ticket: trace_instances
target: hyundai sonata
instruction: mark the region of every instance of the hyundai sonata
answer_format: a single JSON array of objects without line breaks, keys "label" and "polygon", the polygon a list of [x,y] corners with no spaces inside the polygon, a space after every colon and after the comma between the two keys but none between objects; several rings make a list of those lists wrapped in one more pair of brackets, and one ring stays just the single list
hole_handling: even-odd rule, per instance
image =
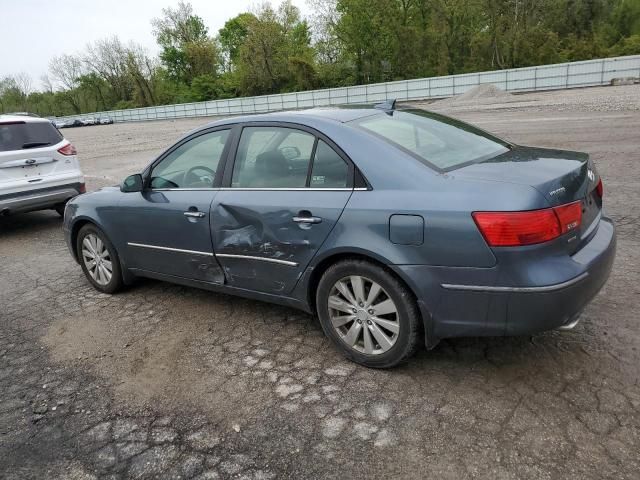
[{"label": "hyundai sonata", "polygon": [[142,173],[130,176],[120,185],[75,197],[66,208],[64,228],[69,249],[90,282],[99,291],[112,293],[141,276],[292,306],[317,315],[325,333],[349,359],[371,367],[390,367],[409,357],[423,341],[429,349],[441,339],[460,336],[530,334],[550,329],[572,329],[580,313],[606,282],[615,255],[615,231],[612,221],[603,215],[603,184],[592,161],[583,153],[515,145],[462,122],[422,110],[396,110],[392,102],[373,108],[321,109],[236,117],[214,122],[190,132],[154,160]]}]

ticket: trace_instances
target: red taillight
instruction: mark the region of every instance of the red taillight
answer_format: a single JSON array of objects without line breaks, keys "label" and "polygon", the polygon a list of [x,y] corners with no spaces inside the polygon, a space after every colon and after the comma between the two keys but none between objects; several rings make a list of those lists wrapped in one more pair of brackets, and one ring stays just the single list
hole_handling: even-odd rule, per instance
[{"label": "red taillight", "polygon": [[59,153],[66,156],[75,155],[77,154],[77,149],[70,143],[58,149]]},{"label": "red taillight", "polygon": [[560,229],[558,220],[552,209],[522,212],[474,212],[473,217],[485,239],[490,246],[511,246],[526,245],[544,242],[560,236]]},{"label": "red taillight", "polygon": [[82,193],[86,193],[86,187],[85,183],[81,183],[79,187],[79,193],[84,194]]},{"label": "red taillight", "polygon": [[552,208],[531,211],[513,212],[474,212],[472,215],[477,225],[488,244],[494,247],[519,246],[535,244],[555,239],[561,235],[579,227],[581,223],[582,211],[581,200],[573,203]]},{"label": "red taillight", "polygon": [[564,234],[579,227],[582,219],[582,201],[578,201],[572,203],[552,208],[557,215],[561,230],[561,234]]},{"label": "red taillight", "polygon": [[601,177],[596,187],[596,191],[597,195],[601,198],[603,197],[604,190],[603,189],[603,183]]}]

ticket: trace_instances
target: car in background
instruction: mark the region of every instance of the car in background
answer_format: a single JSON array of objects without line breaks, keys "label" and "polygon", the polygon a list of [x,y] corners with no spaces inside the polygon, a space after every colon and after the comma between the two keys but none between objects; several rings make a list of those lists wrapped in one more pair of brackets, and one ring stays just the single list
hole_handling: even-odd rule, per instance
[{"label": "car in background", "polygon": [[85,192],[84,176],[80,168],[75,147],[46,119],[37,117],[13,115],[0,115],[0,215],[6,215],[37,210],[54,209],[62,216],[66,202],[77,195]]},{"label": "car in background", "polygon": [[98,123],[102,125],[112,124],[115,122],[109,117],[101,117],[98,119]]},{"label": "car in background", "polygon": [[603,210],[603,185],[594,163],[586,153],[515,145],[458,120],[422,110],[395,110],[393,103],[374,108],[324,109],[234,117],[211,123],[187,134],[140,173],[128,177],[121,185],[78,196],[67,205],[63,226],[67,245],[89,281],[99,291],[111,294],[137,277],[146,277],[283,304],[317,314],[324,332],[347,358],[370,367],[390,367],[409,357],[423,340],[430,349],[442,338],[487,335],[528,335],[550,329],[571,330],[577,323],[584,308],[607,281],[615,255],[615,227]]},{"label": "car in background", "polygon": [[65,123],[65,128],[79,127],[84,126],[84,122],[78,118],[75,118],[66,122]]},{"label": "car in background", "polygon": [[83,126],[92,126],[97,124],[98,122],[96,118],[94,117],[87,117],[83,119],[82,120]]},{"label": "car in background", "polygon": [[61,120],[53,119],[52,122],[56,128],[60,129],[62,128],[66,128],[66,122]]}]

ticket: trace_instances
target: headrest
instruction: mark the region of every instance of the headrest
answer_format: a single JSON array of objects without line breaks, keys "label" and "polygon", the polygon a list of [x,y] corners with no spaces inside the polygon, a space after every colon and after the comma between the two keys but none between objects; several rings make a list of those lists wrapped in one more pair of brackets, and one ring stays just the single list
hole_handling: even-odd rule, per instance
[{"label": "headrest", "polygon": [[282,153],[278,150],[272,150],[259,154],[256,158],[255,167],[256,173],[271,176],[287,176],[289,169],[288,162]]}]

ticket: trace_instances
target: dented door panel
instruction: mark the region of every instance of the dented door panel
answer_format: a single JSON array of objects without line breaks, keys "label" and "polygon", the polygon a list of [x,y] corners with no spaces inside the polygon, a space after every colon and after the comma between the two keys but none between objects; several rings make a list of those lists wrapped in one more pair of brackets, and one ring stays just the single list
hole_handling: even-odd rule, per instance
[{"label": "dented door panel", "polygon": [[[301,274],[336,224],[351,194],[352,190],[338,191],[319,191],[305,190],[289,191],[261,190],[257,191],[228,189],[220,191],[212,205],[211,221],[215,254],[224,271],[228,283],[233,286],[270,293],[287,293],[292,290]],[[304,221],[309,216],[309,222]]]}]

